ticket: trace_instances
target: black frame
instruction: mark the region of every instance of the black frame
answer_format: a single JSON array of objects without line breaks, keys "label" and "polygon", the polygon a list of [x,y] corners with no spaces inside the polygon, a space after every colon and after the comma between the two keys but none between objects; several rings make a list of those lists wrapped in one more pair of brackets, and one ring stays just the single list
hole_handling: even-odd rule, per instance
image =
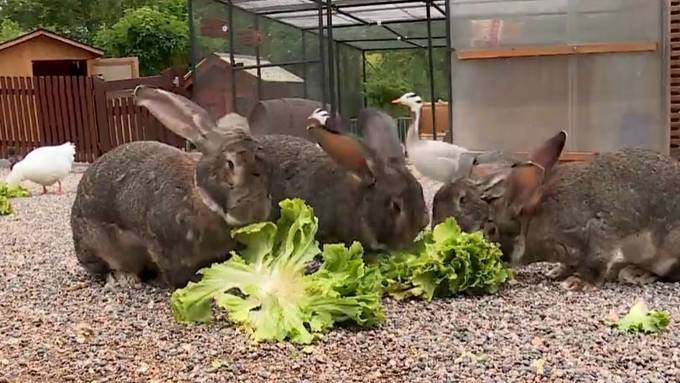
[{"label": "black frame", "polygon": [[[261,81],[261,68],[269,66],[281,66],[293,64],[302,64],[306,78],[307,64],[320,63],[322,84],[321,101],[323,105],[330,104],[332,114],[338,113],[341,98],[339,62],[339,56],[336,52],[336,44],[343,44],[361,52],[362,60],[362,81],[366,82],[366,52],[399,50],[406,49],[424,49],[428,57],[428,71],[430,90],[430,98],[433,126],[433,138],[437,140],[435,102],[433,48],[447,48],[449,115],[447,141],[452,142],[452,96],[451,55],[454,51],[451,40],[450,11],[449,0],[444,1],[444,9],[433,0],[306,0],[307,3],[269,6],[253,10],[240,6],[245,4],[250,0],[211,0],[253,15],[255,22],[255,28],[259,30],[260,17],[265,17],[301,30],[303,60],[292,62],[261,65],[259,45],[255,49],[257,65],[236,66],[232,47],[229,53],[232,79],[238,70],[257,69],[257,95],[260,100],[262,96]],[[389,20],[379,23],[368,21],[352,14],[352,8],[381,5],[402,5],[406,8],[426,8],[426,18],[412,18],[404,20]],[[333,39],[333,31],[337,29],[358,26],[379,26],[396,37],[392,38],[379,38]],[[318,21],[316,26],[304,28],[281,20],[273,16],[293,15],[298,12],[313,12],[317,13]],[[400,33],[390,25],[395,24],[405,24],[426,22],[427,36],[409,37]],[[308,60],[307,56],[305,32],[317,32],[319,39],[319,60]],[[193,0],[188,0],[188,6],[191,40],[191,70],[195,74],[196,60],[194,14]],[[362,49],[354,43],[369,42],[385,42],[398,41],[408,45],[403,47]],[[446,36],[432,36],[432,21],[444,21],[446,25]],[[228,36],[230,47],[234,46],[233,12],[230,7]],[[339,15],[353,23],[333,25],[333,15]],[[236,82],[232,81],[232,100],[236,109]],[[445,38],[447,43],[443,46],[434,46],[432,40]],[[304,84],[304,94],[307,98],[307,80]],[[419,40],[427,40],[427,45],[419,44]],[[433,10],[441,16],[433,18]],[[362,105],[367,106],[365,96]]]}]

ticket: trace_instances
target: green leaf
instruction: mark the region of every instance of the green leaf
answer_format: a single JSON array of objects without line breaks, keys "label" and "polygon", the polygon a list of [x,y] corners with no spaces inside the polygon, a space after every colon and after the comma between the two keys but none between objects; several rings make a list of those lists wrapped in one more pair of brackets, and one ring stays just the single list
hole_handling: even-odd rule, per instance
[{"label": "green leaf", "polygon": [[399,300],[411,297],[417,297],[429,301],[438,296],[446,297],[462,293],[476,294],[485,293],[495,293],[510,276],[509,270],[501,259],[501,252],[497,245],[486,241],[481,233],[463,233],[453,218],[449,218],[431,230],[424,230],[410,249],[386,255],[379,264],[385,290],[391,297]]},{"label": "green leaf", "polygon": [[[276,224],[270,222],[258,223],[234,230],[231,235],[245,247],[238,253],[234,252],[228,261],[200,270],[201,279],[198,283],[190,282],[185,288],[174,291],[171,300],[174,317],[180,322],[206,322],[212,319],[212,302],[227,312],[229,318],[247,332],[254,342],[271,340],[282,341],[287,340],[301,344],[309,344],[332,328],[335,323],[349,321],[361,326],[373,326],[385,319],[381,305],[382,281],[379,270],[367,268],[362,259],[363,249],[358,242],[348,248],[343,245],[326,245],[322,254],[315,239],[318,223],[312,209],[299,199],[280,201],[281,217]],[[316,273],[305,275],[305,267],[320,253],[324,261]]]},{"label": "green leaf", "polygon": [[639,300],[635,305],[631,307],[629,313],[618,321],[614,321],[609,324],[616,327],[621,331],[633,333],[637,332],[648,333],[657,333],[663,331],[670,323],[670,314],[666,311],[648,310],[644,300]]},{"label": "green leaf", "polygon": [[20,185],[13,186],[9,186],[4,182],[0,184],[0,216],[4,215],[8,215],[13,214],[14,210],[9,200],[12,198],[21,198],[30,196],[30,192],[25,188]]}]

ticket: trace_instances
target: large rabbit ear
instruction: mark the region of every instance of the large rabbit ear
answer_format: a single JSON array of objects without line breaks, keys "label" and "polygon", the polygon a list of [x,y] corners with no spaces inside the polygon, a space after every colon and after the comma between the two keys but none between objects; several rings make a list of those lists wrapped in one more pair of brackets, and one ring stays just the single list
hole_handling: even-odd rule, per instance
[{"label": "large rabbit ear", "polygon": [[364,139],[364,143],[389,163],[405,164],[405,156],[397,136],[397,125],[393,118],[385,113],[375,109],[367,108],[360,112],[358,123],[361,129]]},{"label": "large rabbit ear", "polygon": [[506,192],[507,204],[511,208],[513,213],[518,215],[523,214],[530,215],[539,204],[542,196],[542,188],[540,187],[547,175],[558,161],[566,142],[567,135],[565,131],[562,131],[557,134],[548,140],[540,147],[529,155],[529,161],[515,165],[508,179],[508,183]]},{"label": "large rabbit ear", "polygon": [[204,109],[183,96],[163,90],[140,85],[134,89],[134,97],[136,105],[144,107],[166,127],[175,133],[194,143],[201,152],[205,153],[217,150],[220,144],[219,136],[216,132],[216,122]]}]

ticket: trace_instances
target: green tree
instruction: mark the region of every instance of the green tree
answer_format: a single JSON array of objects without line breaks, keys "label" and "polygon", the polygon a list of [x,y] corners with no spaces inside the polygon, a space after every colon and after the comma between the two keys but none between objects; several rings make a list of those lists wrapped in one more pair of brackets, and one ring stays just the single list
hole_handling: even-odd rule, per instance
[{"label": "green tree", "polygon": [[19,24],[8,18],[3,18],[5,19],[0,19],[0,43],[14,38],[22,34],[23,32],[19,25]]},{"label": "green tree", "polygon": [[102,48],[111,56],[138,56],[140,61],[140,71],[142,75],[154,74],[168,67],[188,64],[188,28],[187,23],[176,16],[154,7],[145,6],[132,10],[128,10],[120,20],[109,28],[105,27],[98,31],[94,39],[96,45]]},{"label": "green tree", "polygon": [[40,27],[46,28],[83,42],[92,43],[95,34],[102,26],[113,25],[126,10],[152,5],[183,20],[187,20],[186,0],[0,0],[0,19],[8,17],[17,22],[23,30],[30,30]]}]

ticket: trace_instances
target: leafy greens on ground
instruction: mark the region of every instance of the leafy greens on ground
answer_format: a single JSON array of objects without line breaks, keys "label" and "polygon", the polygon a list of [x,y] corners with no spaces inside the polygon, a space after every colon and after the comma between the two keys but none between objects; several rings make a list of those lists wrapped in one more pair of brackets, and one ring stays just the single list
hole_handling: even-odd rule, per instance
[{"label": "leafy greens on ground", "polygon": [[610,321],[610,325],[623,332],[636,333],[658,333],[666,329],[670,322],[670,315],[667,311],[649,310],[644,300],[639,300],[630,310],[628,314],[619,320],[616,316]]},{"label": "leafy greens on ground", "polygon": [[510,271],[501,260],[501,251],[497,245],[487,241],[480,232],[474,233],[463,233],[454,218],[450,218],[431,229],[424,231],[411,249],[393,253],[381,259],[379,265],[386,293],[398,300],[410,297],[418,297],[429,301],[436,297],[445,297],[463,293],[477,294],[484,293],[495,293],[510,276]]},{"label": "leafy greens on ground", "polygon": [[11,186],[11,187],[4,183],[0,183],[0,215],[9,215],[13,213],[13,208],[9,200],[13,198],[18,198],[29,197],[30,195],[27,189],[26,189],[20,185],[15,186]]},{"label": "leafy greens on ground", "polygon": [[[308,344],[325,333],[337,322],[353,322],[360,326],[372,326],[384,320],[381,302],[381,280],[379,270],[367,268],[363,261],[363,249],[358,242],[348,248],[340,244],[325,245],[322,253],[315,238],[319,220],[314,216],[312,208],[299,199],[280,201],[281,217],[277,223],[263,222],[232,230],[232,236],[245,247],[238,253],[234,252],[229,260],[201,270],[202,279],[174,292],[171,299],[174,317],[181,322],[206,322],[212,318],[212,302],[227,312],[230,319],[248,331],[254,341],[290,339],[293,343]],[[320,269],[312,274],[305,274],[306,266],[320,253],[323,259]]]}]

